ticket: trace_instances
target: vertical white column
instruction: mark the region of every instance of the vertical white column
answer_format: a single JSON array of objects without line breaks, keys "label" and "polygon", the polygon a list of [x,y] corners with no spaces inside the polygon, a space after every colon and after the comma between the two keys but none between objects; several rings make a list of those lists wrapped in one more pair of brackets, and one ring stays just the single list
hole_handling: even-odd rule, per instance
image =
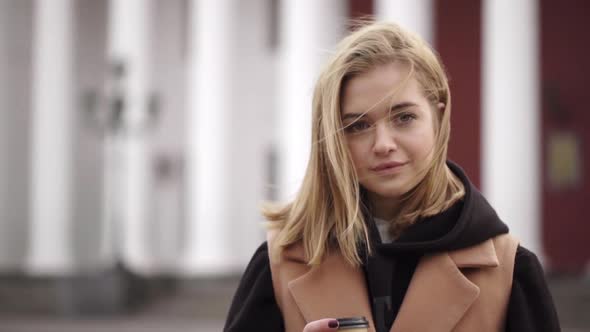
[{"label": "vertical white column", "polygon": [[486,0],[483,7],[483,127],[482,185],[484,192],[501,217],[511,227],[511,232],[521,239],[522,243],[538,254],[542,254],[540,239],[540,134],[539,40],[538,2],[534,0],[513,1],[507,0]]},{"label": "vertical white column", "polygon": [[288,201],[293,199],[301,184],[309,158],[311,139],[311,128],[312,98],[314,85],[322,65],[332,51],[335,45],[344,33],[348,19],[345,6],[346,2],[335,0],[316,1],[312,0],[303,0],[299,1],[281,1],[280,59],[279,70],[280,75],[279,100],[276,108],[279,115],[278,135],[279,145],[279,196],[280,200]]},{"label": "vertical white column", "polygon": [[186,235],[187,246],[181,265],[181,272],[190,275],[201,275],[225,273],[236,268],[236,256],[232,251],[228,236],[232,229],[227,213],[232,207],[228,198],[228,180],[230,167],[227,156],[229,145],[228,138],[228,129],[231,122],[229,115],[232,96],[232,75],[236,74],[232,69],[232,57],[234,53],[232,49],[234,30],[232,10],[235,5],[233,0],[208,1],[204,0],[192,0],[191,5],[191,36],[190,69],[188,87],[187,153],[188,157],[187,168],[188,184],[187,205],[188,231]]},{"label": "vertical white column", "polygon": [[235,45],[240,51],[240,56],[234,59],[234,65],[240,69],[233,78],[235,92],[232,99],[233,110],[231,114],[232,122],[230,137],[232,142],[240,142],[230,146],[229,165],[234,165],[231,172],[233,185],[227,204],[231,204],[230,215],[232,233],[229,238],[235,257],[240,260],[241,270],[245,267],[255,250],[265,238],[265,232],[260,211],[260,202],[268,198],[269,180],[269,148],[274,142],[274,128],[270,124],[276,123],[276,106],[278,88],[277,61],[276,48],[270,37],[273,20],[278,22],[278,8],[269,10],[269,0],[251,0],[236,2],[240,14],[234,22],[242,28],[237,31]]},{"label": "vertical white column", "polygon": [[111,0],[109,18],[109,58],[122,62],[125,67],[124,82],[124,109],[123,124],[125,128],[121,135],[109,143],[115,145],[107,147],[109,165],[104,166],[114,179],[111,183],[117,187],[111,193],[121,195],[116,197],[113,216],[109,223],[114,233],[114,245],[121,259],[133,270],[148,274],[152,269],[150,258],[146,249],[145,229],[148,219],[146,204],[149,192],[149,165],[148,150],[142,134],[147,115],[149,83],[149,25],[151,0]]},{"label": "vertical white column", "polygon": [[[6,42],[7,38],[4,32],[8,30],[10,26],[6,19],[7,15],[16,15],[15,11],[10,9],[6,2],[0,2],[0,227],[6,231],[10,226],[8,222],[9,218],[6,212],[7,201],[10,193],[7,189],[7,170],[5,164],[6,156],[9,156],[9,148],[5,143],[9,137],[7,131],[6,127],[9,122],[6,114],[7,104],[6,88],[9,82],[7,82],[8,74],[6,70],[8,60],[6,56],[7,52]],[[8,239],[5,234],[0,234],[0,271],[9,267],[10,254],[7,243]]]},{"label": "vertical white column", "polygon": [[72,182],[72,146],[73,76],[72,35],[73,9],[71,0],[36,0],[35,7],[33,53],[33,86],[31,178],[30,249],[28,260],[28,269],[32,274],[51,275],[59,275],[72,273],[75,267],[71,248]]},{"label": "vertical white column", "polygon": [[[9,227],[8,221],[9,219],[6,211],[6,207],[9,194],[6,174],[8,173],[5,164],[5,159],[9,154],[9,149],[5,142],[9,136],[6,133],[8,129],[4,127],[9,123],[6,114],[7,97],[5,91],[7,83],[6,79],[8,76],[5,69],[4,69],[8,62],[5,55],[7,53],[5,49],[6,42],[5,41],[6,38],[3,32],[7,30],[8,26],[4,17],[9,11],[3,3],[0,3],[0,111],[0,199],[0,227],[5,230]],[[0,271],[9,265],[10,253],[6,249],[9,245],[4,244],[9,239],[0,233]]]},{"label": "vertical white column", "polygon": [[375,10],[377,18],[381,20],[390,21],[397,23],[414,32],[422,36],[428,43],[432,45],[434,41],[434,27],[433,0],[376,0],[375,5]]}]

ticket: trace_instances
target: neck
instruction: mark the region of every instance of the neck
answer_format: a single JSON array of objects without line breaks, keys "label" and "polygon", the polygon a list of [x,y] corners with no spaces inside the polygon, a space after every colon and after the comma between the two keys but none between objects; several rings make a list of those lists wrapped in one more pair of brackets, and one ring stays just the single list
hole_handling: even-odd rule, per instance
[{"label": "neck", "polygon": [[385,220],[392,220],[396,217],[399,212],[400,207],[399,200],[395,198],[385,197],[380,196],[374,193],[367,192],[367,198],[371,208],[372,215],[377,218]]}]

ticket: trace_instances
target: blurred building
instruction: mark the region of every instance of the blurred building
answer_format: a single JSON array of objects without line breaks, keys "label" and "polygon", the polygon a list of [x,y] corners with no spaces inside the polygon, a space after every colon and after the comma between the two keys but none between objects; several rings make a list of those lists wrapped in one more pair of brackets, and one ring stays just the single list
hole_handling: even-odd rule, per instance
[{"label": "blurred building", "polygon": [[590,7],[585,1],[433,0],[298,0],[0,0],[0,275],[58,280],[80,276],[100,276],[119,267],[138,277],[190,278],[239,274],[266,235],[258,210],[263,200],[288,200],[297,189],[305,167],[310,143],[311,95],[316,75],[338,40],[346,33],[352,19],[368,15],[401,23],[420,34],[437,48],[449,73],[453,95],[450,158],[462,165],[522,243],[540,255],[548,271],[586,274],[590,260],[589,224],[585,222],[584,199],[590,197],[588,157],[590,153],[589,113],[585,111],[585,87],[588,80],[590,48],[584,41]]}]

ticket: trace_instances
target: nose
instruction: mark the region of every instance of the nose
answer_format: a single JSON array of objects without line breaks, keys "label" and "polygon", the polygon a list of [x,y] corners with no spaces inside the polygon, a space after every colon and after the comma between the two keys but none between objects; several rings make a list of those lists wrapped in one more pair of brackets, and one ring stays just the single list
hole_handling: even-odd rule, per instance
[{"label": "nose", "polygon": [[387,155],[394,151],[398,148],[395,137],[395,133],[389,124],[385,121],[381,121],[375,124],[374,137],[374,141],[373,150],[375,154],[380,155]]}]

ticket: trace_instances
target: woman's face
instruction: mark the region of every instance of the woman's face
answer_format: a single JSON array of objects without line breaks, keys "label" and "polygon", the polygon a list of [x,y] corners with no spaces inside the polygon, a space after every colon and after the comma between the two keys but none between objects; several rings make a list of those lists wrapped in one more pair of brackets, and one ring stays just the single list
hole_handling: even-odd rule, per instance
[{"label": "woman's face", "polygon": [[[396,62],[379,66],[348,81],[344,88],[342,98],[342,120],[347,143],[360,184],[368,193],[368,197],[375,208],[385,210],[380,213],[376,211],[377,216],[387,217],[387,210],[393,211],[397,206],[397,198],[406,193],[420,181],[420,170],[427,168],[432,158],[432,152],[435,142],[434,117],[433,108],[425,96],[419,82],[413,77],[406,79],[409,71],[409,66]],[[439,108],[445,107],[440,103]]]}]

